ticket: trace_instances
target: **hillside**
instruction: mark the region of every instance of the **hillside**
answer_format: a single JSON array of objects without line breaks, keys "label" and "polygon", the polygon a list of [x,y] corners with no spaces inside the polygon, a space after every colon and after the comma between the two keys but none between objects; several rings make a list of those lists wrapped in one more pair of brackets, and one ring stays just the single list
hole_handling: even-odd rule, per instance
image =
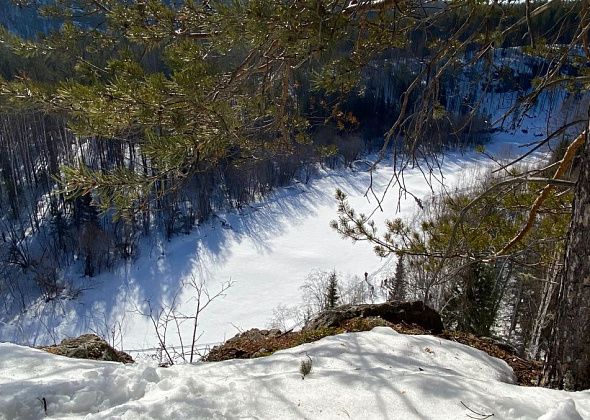
[{"label": "hillside", "polygon": [[[41,346],[81,335],[96,337],[146,365],[119,377],[118,369],[104,371],[108,393],[90,387],[79,392],[59,375],[39,388],[28,378],[6,387],[4,405],[10,418],[36,416],[22,390],[33,393],[46,414],[68,417],[104,411],[108,417],[187,416],[266,417],[247,401],[222,404],[221,377],[199,365],[212,385],[193,382],[191,369],[160,374],[146,366],[194,365],[231,336],[256,326],[284,334],[305,334],[314,315],[339,307],[386,302],[421,302],[441,315],[435,332],[464,333],[505,344],[515,356],[535,363],[534,375],[523,382],[513,359],[504,358],[521,383],[568,390],[590,390],[590,235],[590,120],[589,2],[433,2],[285,0],[194,0],[7,0],[0,7],[0,341],[6,343],[6,357],[23,352],[13,345]],[[459,400],[468,417],[581,417],[574,400],[537,398],[535,412],[481,395],[482,407]],[[416,394],[466,397],[458,379],[508,382],[508,375],[481,376],[473,366],[449,366],[448,357],[439,364],[409,367],[451,377],[448,389],[417,382]],[[176,412],[176,407],[143,412],[160,394],[153,387],[177,394],[216,395]],[[299,393],[277,372],[265,370],[254,379],[278,387],[291,412],[275,406],[272,416],[293,415],[292,398]],[[321,380],[307,403],[327,411],[334,407],[314,396],[329,397],[339,385]],[[401,416],[437,417],[441,410],[422,412],[418,396]],[[6,370],[14,383],[20,369],[36,372],[23,356],[14,372],[7,361]],[[414,352],[436,353],[429,344],[402,340]],[[215,364],[227,380],[239,366],[259,367],[251,365]],[[355,353],[389,354],[389,350],[358,344]],[[354,392],[373,390],[373,377],[367,374]],[[253,356],[265,356],[288,347],[259,348]],[[380,414],[363,399],[361,406],[371,418]],[[43,386],[64,388],[48,400]],[[300,417],[324,416],[325,411],[300,412]],[[377,406],[387,418],[390,407],[379,400]],[[380,355],[369,369],[384,369]],[[395,364],[403,374],[407,354]],[[85,380],[97,374],[74,370]],[[302,368],[315,359],[305,353]],[[129,398],[113,393],[131,389]]]},{"label": "hillside", "polygon": [[[163,243],[148,237],[143,240],[139,258],[111,272],[91,278],[82,278],[72,269],[65,274],[78,282],[81,293],[75,300],[46,301],[41,299],[25,312],[5,317],[0,333],[0,339],[30,345],[47,344],[91,331],[108,338],[118,347],[126,350],[153,349],[157,344],[149,317],[138,314],[138,309],[146,311],[148,301],[156,309],[169,305],[176,295],[181,312],[192,312],[194,291],[183,285],[193,276],[206,282],[210,292],[216,292],[222,282],[231,280],[235,282],[222,298],[214,302],[201,317],[199,331],[203,333],[199,345],[218,343],[234,335],[236,331],[266,325],[278,306],[301,305],[301,287],[313,270],[337,270],[345,280],[356,281],[367,271],[374,288],[394,268],[390,258],[382,259],[375,255],[370,247],[344,241],[329,227],[329,223],[336,215],[336,201],[332,198],[337,187],[350,194],[359,210],[369,212],[375,208],[375,202],[364,196],[371,175],[367,172],[347,169],[332,170],[324,169],[308,184],[299,183],[278,190],[270,196],[240,210],[228,211],[196,228],[193,232]],[[458,152],[445,156],[440,174],[434,174],[430,185],[418,168],[406,172],[406,183],[418,197],[427,198],[433,191],[452,190],[461,185],[463,173],[474,173],[493,162],[475,151]],[[528,119],[524,123],[531,133],[510,132],[496,133],[487,151],[503,157],[513,156],[521,150],[521,145],[535,140],[534,134],[542,129],[546,110],[541,110],[541,117]],[[410,196],[402,197],[400,211],[396,212],[398,190],[388,191],[386,202],[374,216],[378,225],[393,214],[410,218],[418,208]],[[393,163],[388,160],[372,175],[374,184],[380,192],[386,187],[393,173]],[[190,324],[182,325],[185,334],[189,334]]]}]

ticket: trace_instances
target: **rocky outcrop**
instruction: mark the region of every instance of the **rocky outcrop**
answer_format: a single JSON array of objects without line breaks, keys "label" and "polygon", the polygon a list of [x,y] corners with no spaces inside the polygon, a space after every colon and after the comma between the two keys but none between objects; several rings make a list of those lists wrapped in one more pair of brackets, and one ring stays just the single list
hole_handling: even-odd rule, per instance
[{"label": "rocky outcrop", "polygon": [[393,324],[378,317],[360,317],[347,320],[337,327],[321,328],[313,330],[282,332],[278,329],[268,330],[253,329],[240,333],[219,346],[214,347],[204,359],[204,361],[211,362],[232,359],[243,359],[260,357],[269,355],[279,350],[291,348],[302,344],[316,341],[324,337],[349,332],[369,331],[378,326],[386,326],[392,328],[401,333],[410,334],[427,334],[429,332],[414,325]]},{"label": "rocky outcrop", "polygon": [[310,321],[301,331],[260,330],[254,329],[243,332],[222,344],[213,348],[203,361],[212,362],[234,359],[245,359],[265,356],[280,350],[294,347],[301,344],[316,341],[327,336],[348,332],[370,331],[377,326],[387,326],[402,334],[435,334],[439,337],[461,343],[483,351],[492,356],[502,359],[512,367],[520,385],[536,385],[542,369],[542,362],[524,360],[518,356],[513,348],[492,338],[476,336],[468,333],[453,331],[443,331],[443,324],[438,313],[421,302],[394,303],[355,305],[343,306],[323,312]]},{"label": "rocky outcrop", "polygon": [[238,334],[221,345],[213,348],[204,360],[209,361],[218,361],[232,359],[244,359],[263,356],[277,349],[281,342],[285,341],[288,337],[290,333],[284,333],[277,329],[265,330],[255,328]]},{"label": "rocky outcrop", "polygon": [[422,302],[417,301],[415,302],[389,302],[378,304],[345,305],[332,309],[324,311],[312,319],[304,326],[303,330],[314,330],[322,328],[334,328],[341,327],[344,322],[351,319],[357,318],[378,317],[386,321],[396,324],[404,323],[410,325],[416,325],[434,334],[441,334],[444,328],[440,315],[433,309],[429,307]]},{"label": "rocky outcrop", "polygon": [[64,339],[60,344],[51,346],[40,347],[40,349],[48,352],[54,354],[72,358],[99,360],[126,363],[133,363],[134,361],[130,355],[122,351],[117,350],[110,346],[106,341],[94,334],[86,334],[75,338]]}]

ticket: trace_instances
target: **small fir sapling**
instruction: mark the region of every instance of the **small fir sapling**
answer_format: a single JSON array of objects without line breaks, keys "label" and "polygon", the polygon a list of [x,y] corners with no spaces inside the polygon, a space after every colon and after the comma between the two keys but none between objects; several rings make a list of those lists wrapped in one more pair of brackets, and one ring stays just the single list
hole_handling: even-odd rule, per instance
[{"label": "small fir sapling", "polygon": [[334,270],[330,275],[328,280],[328,284],[326,290],[326,309],[333,309],[338,305],[340,298],[338,291],[338,283],[337,276]]},{"label": "small fir sapling", "polygon": [[311,373],[312,367],[312,360],[310,356],[306,354],[306,359],[302,360],[301,362],[299,371],[302,376],[302,380],[304,380],[307,375]]}]

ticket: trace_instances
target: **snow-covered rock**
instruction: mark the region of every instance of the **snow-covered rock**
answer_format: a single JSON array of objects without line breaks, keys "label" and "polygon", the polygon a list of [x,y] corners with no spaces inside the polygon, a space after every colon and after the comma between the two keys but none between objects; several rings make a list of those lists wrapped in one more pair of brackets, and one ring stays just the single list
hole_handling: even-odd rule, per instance
[{"label": "snow-covered rock", "polygon": [[[134,365],[69,359],[13,344],[0,344],[0,419],[82,418],[91,419],[142,419],[231,418],[282,419],[294,418],[321,419],[343,418],[364,419],[454,419],[475,416],[474,412],[494,415],[494,419],[571,419],[590,418],[590,391],[571,393],[540,388],[519,387],[513,384],[513,373],[507,364],[480,351],[460,344],[431,336],[408,336],[399,334],[388,328],[380,327],[368,332],[342,334],[280,352],[266,358],[175,366],[157,369],[140,363]],[[299,371],[300,364],[308,355],[312,361],[312,371],[303,380]]]}]

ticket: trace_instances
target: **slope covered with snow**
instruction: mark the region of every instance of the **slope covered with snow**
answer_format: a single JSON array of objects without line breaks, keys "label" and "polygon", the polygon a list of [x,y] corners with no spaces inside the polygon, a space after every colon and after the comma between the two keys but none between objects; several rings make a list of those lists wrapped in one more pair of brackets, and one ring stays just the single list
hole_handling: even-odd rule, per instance
[{"label": "slope covered with snow", "polygon": [[[480,418],[493,414],[495,419],[573,419],[590,418],[590,391],[574,393],[513,385],[513,372],[505,362],[461,344],[430,336],[405,336],[383,326],[368,332],[342,334],[280,352],[266,358],[155,368],[143,364],[125,365],[109,362],[74,360],[11,344],[0,344],[0,419],[82,418],[91,419],[130,419],[245,418],[268,419],[307,418],[312,419],[445,419]],[[303,380],[299,370],[300,364],[308,355],[312,361],[312,371]],[[44,414],[43,398],[48,405]]]},{"label": "slope covered with snow", "polygon": [[[386,192],[381,211],[374,212],[373,220],[381,227],[385,219],[394,217],[411,218],[419,209],[411,196],[398,198],[398,188],[386,189],[394,172],[392,162],[386,158],[372,175],[362,170],[321,170],[309,184],[296,184],[277,191],[268,197],[243,209],[229,211],[198,227],[191,234],[163,243],[152,237],[143,238],[138,259],[121,266],[112,273],[105,273],[93,278],[81,278],[74,272],[66,273],[81,290],[81,294],[72,300],[40,301],[23,313],[0,317],[0,340],[32,345],[51,344],[67,337],[93,332],[108,339],[115,346],[137,354],[136,350],[146,353],[154,353],[158,343],[151,320],[143,315],[177,302],[179,312],[190,315],[195,309],[194,289],[183,287],[183,283],[193,278],[205,282],[211,294],[218,291],[221,283],[231,280],[236,283],[221,298],[213,302],[201,316],[198,329],[201,345],[217,343],[234,335],[240,330],[267,325],[275,307],[282,305],[292,306],[301,303],[301,287],[312,270],[337,270],[343,280],[355,276],[362,280],[365,271],[376,286],[388,275],[394,264],[375,255],[370,246],[343,240],[328,225],[337,215],[334,193],[338,187],[349,195],[350,203],[359,212],[371,213],[377,205],[373,196],[365,194],[372,179],[374,189],[380,194]],[[419,168],[410,168],[404,172],[404,183],[417,198],[425,199],[435,191],[468,185],[474,174],[484,166],[494,164],[486,155],[502,159],[522,153],[521,145],[536,141],[547,132],[546,119],[549,109],[539,108],[521,123],[517,131],[495,133],[486,148],[487,155],[471,151],[464,153],[455,151],[440,158],[440,168],[425,176]],[[192,325],[186,321],[180,328],[185,341],[191,336]],[[178,344],[176,331],[170,330],[168,345]],[[499,114],[502,108],[496,104]]]},{"label": "slope covered with snow", "polygon": [[[90,278],[80,278],[79,267],[72,266],[63,274],[64,282],[74,285],[73,299],[37,300],[28,306],[28,296],[21,296],[26,311],[16,313],[0,304],[0,340],[32,345],[52,344],[64,338],[92,332],[105,338],[116,347],[131,352],[135,357],[138,352],[153,353],[159,345],[151,320],[146,315],[151,311],[154,315],[173,304],[177,305],[178,313],[190,315],[195,311],[194,289],[182,285],[193,279],[204,282],[211,293],[216,293],[222,283],[232,280],[234,284],[223,297],[213,302],[199,318],[198,334],[200,346],[218,343],[242,330],[265,326],[277,305],[294,306],[301,304],[301,287],[313,270],[338,271],[341,284],[354,277],[362,282],[365,271],[375,287],[395,269],[391,260],[378,258],[369,246],[344,240],[328,226],[337,216],[337,204],[333,194],[338,187],[349,196],[350,203],[358,212],[371,213],[378,207],[375,197],[366,193],[370,183],[383,202],[372,218],[379,228],[387,218],[398,217],[409,219],[419,214],[419,209],[411,195],[399,197],[398,187],[388,188],[395,171],[391,159],[384,159],[371,175],[366,170],[374,156],[368,156],[365,163],[350,168],[333,170],[321,168],[308,184],[295,183],[239,210],[230,210],[197,227],[188,235],[163,241],[155,234],[141,238],[136,260],[122,262],[115,270]],[[522,153],[524,144],[532,145],[567,120],[586,108],[577,96],[557,91],[543,93],[537,104],[518,120],[505,122],[503,130],[494,132],[484,154],[473,151],[453,151],[441,157],[431,174],[415,167],[405,170],[403,180],[407,189],[418,199],[426,201],[432,193],[467,186],[481,168]],[[491,93],[477,87],[477,100],[481,99],[481,112],[488,115],[490,121],[500,121],[516,100],[517,92]],[[459,91],[446,93],[448,97],[459,102],[447,105],[456,113],[472,87],[468,75],[463,75]],[[167,345],[178,345],[180,334],[186,343],[193,332],[191,322],[183,322],[179,334],[169,329]],[[505,59],[519,71],[527,70],[528,66],[517,51],[512,51]]]}]

